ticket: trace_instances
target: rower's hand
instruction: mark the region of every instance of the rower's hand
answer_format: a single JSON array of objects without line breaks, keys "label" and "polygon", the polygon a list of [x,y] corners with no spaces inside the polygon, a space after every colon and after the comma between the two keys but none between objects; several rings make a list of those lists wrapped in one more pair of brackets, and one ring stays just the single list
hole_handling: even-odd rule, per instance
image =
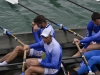
[{"label": "rower's hand", "polygon": [[80,41],[76,38],[74,38],[73,43],[76,43],[76,41],[79,45],[80,43]]},{"label": "rower's hand", "polygon": [[33,30],[35,33],[38,29],[37,23],[36,25],[33,21],[32,23]]},{"label": "rower's hand", "polygon": [[24,50],[29,51],[30,49],[29,45],[24,45]]}]

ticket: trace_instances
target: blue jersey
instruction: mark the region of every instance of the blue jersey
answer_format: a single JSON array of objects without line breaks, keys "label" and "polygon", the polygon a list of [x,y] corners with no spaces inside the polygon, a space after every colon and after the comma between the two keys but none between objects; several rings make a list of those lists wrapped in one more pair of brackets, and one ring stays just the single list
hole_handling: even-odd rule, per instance
[{"label": "blue jersey", "polygon": [[94,35],[90,37],[88,37],[85,39],[80,40],[80,43],[90,43],[92,41],[100,41],[100,31]]},{"label": "blue jersey", "polygon": [[92,35],[93,33],[91,32],[98,33],[100,30],[100,26],[95,25],[92,21],[92,20],[88,23],[87,28],[87,37],[93,36]]},{"label": "blue jersey", "polygon": [[48,45],[43,43],[43,41],[42,41],[38,43],[32,44],[31,43],[30,48],[40,48],[38,47],[45,48],[43,50],[46,54],[46,58],[44,59],[42,59],[41,63],[40,61],[40,65],[47,68],[58,69],[59,70],[60,69],[62,54],[62,49],[59,43],[53,38],[52,37],[52,42]]},{"label": "blue jersey", "polygon": [[[43,29],[39,28],[38,29],[35,33],[33,30],[33,29],[32,27],[32,32],[34,36],[35,41],[36,43],[41,41],[42,39],[41,34],[44,29],[42,28]],[[55,37],[55,33],[53,28],[48,22],[48,24],[45,28],[51,29],[52,30],[51,34],[54,38]]]}]

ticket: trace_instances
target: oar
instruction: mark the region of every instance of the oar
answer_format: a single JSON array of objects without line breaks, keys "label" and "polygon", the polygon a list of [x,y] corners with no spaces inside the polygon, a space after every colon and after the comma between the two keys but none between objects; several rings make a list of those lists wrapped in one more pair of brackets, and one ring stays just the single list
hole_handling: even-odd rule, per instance
[{"label": "oar", "polygon": [[77,42],[75,42],[76,45],[83,59],[85,63],[88,68],[89,71],[88,75],[95,75],[94,71],[93,73],[89,65],[88,64],[88,63],[82,51]]},{"label": "oar", "polygon": [[74,59],[78,59],[83,57],[79,56],[76,56],[78,57],[63,57],[62,60]]},{"label": "oar", "polygon": [[70,0],[66,0],[74,4],[87,10],[91,12],[96,12],[92,10],[83,6],[76,3]]},{"label": "oar", "polygon": [[[49,20],[51,19],[46,18],[46,19],[59,27],[66,31],[68,31],[73,34],[81,38],[83,38],[83,37],[70,29],[67,28],[61,24],[55,23],[56,22]],[[36,12],[30,9],[23,5],[18,2],[18,0],[5,0],[8,2],[12,4],[17,4],[21,6],[34,13],[37,15],[41,15]]]},{"label": "oar", "polygon": [[[11,32],[6,29],[0,26],[0,27],[4,32],[6,34],[11,36],[22,45],[24,46],[25,44],[22,42],[16,37],[14,35],[10,33]],[[24,73],[25,69],[26,57],[26,50],[24,50],[23,62],[22,67],[22,75],[26,75]]]},{"label": "oar", "polygon": [[64,75],[68,75],[66,73],[66,71],[62,63],[61,62],[61,67],[64,73]]}]

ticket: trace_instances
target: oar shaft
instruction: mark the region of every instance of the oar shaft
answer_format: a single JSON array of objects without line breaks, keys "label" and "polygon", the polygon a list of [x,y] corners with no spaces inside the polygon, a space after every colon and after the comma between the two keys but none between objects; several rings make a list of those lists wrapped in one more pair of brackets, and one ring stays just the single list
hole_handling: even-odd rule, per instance
[{"label": "oar shaft", "polygon": [[68,31],[81,38],[83,38],[83,36],[82,36],[79,34],[78,34],[70,29],[68,29]]},{"label": "oar shaft", "polygon": [[22,72],[26,71],[25,70],[25,66],[26,60],[26,50],[24,50],[24,54],[22,67]]},{"label": "oar shaft", "polygon": [[89,72],[92,72],[91,68],[90,68],[86,59],[82,51],[77,42],[75,43],[83,59],[89,70]]},{"label": "oar shaft", "polygon": [[12,34],[11,35],[12,37],[22,45],[24,46],[25,44]]},{"label": "oar shaft", "polygon": [[0,27],[2,30],[4,29],[0,26]]},{"label": "oar shaft", "polygon": [[87,10],[91,12],[96,12],[92,10],[83,6],[76,3],[70,0],[66,0],[74,4]]},{"label": "oar shaft", "polygon": [[[37,15],[41,15],[36,12],[30,9],[19,3],[18,4],[23,7],[36,14]],[[54,22],[47,18],[46,17],[47,20],[54,24],[58,24]]]},{"label": "oar shaft", "polygon": [[[22,67],[22,73],[24,74],[25,69],[26,57],[26,50],[24,50],[23,62]],[[17,40],[17,36],[16,38],[12,33],[11,35],[14,39],[15,37],[15,40],[19,42],[20,44],[24,46],[25,44],[21,41],[18,39]]]},{"label": "oar shaft", "polygon": [[88,64],[88,63],[82,51],[77,42],[76,41],[76,45],[79,51],[82,56],[82,58],[83,58],[85,63],[86,63],[87,66]]},{"label": "oar shaft", "polygon": [[61,62],[61,66],[64,73],[64,75],[68,75],[66,73],[66,71],[62,63]]},{"label": "oar shaft", "polygon": [[39,14],[30,9],[23,5],[19,3],[18,4],[23,7],[36,14],[39,15]]}]

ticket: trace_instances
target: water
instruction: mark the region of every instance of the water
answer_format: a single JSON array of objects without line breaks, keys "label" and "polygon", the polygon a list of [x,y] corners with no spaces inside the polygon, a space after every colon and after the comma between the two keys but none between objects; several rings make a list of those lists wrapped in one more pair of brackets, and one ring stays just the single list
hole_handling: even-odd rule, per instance
[{"label": "water", "polygon": [[[67,27],[69,28],[73,28],[84,27],[86,26],[88,21],[91,19],[90,17],[92,13],[89,11],[75,5],[71,3],[66,0],[21,0],[18,2],[29,8],[33,10],[38,13],[43,15],[49,19],[57,23],[61,23]],[[33,20],[37,15],[22,7],[16,4],[17,5],[13,5],[8,3],[4,0],[0,0],[0,26],[2,26],[10,30],[12,33],[25,32],[31,31],[31,23]],[[86,7],[91,9],[92,10],[100,12],[99,6],[100,4],[100,2],[98,2],[94,0],[73,0],[73,1],[82,5]],[[57,26],[53,25],[54,28],[58,28]],[[0,33],[2,32],[1,30]]]}]

